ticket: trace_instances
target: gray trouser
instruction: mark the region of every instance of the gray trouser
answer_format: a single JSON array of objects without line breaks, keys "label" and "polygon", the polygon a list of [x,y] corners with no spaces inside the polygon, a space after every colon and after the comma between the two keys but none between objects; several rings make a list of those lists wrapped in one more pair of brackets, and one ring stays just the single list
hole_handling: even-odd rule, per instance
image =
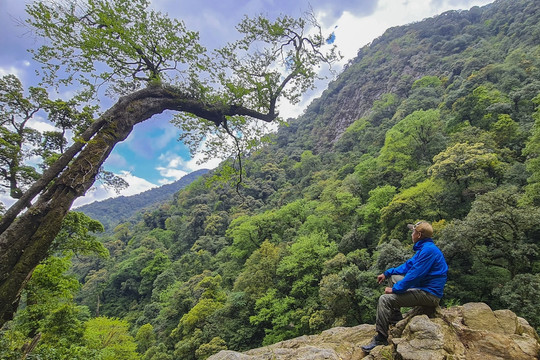
[{"label": "gray trouser", "polygon": [[[380,296],[377,309],[376,330],[385,337],[388,337],[388,331],[390,322],[390,318],[398,312],[399,313],[401,307],[408,307],[421,306],[436,307],[439,303],[439,298],[432,294],[419,289],[408,289],[405,293],[397,294],[384,294]],[[389,280],[390,286],[392,286],[404,277],[400,275],[392,275]]]}]

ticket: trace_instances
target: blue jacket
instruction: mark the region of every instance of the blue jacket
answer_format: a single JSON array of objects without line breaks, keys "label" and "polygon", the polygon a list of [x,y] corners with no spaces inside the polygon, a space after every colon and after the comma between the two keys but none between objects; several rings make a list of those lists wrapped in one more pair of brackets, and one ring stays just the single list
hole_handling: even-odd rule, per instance
[{"label": "blue jacket", "polygon": [[395,284],[391,290],[395,293],[403,293],[409,289],[414,288],[426,291],[440,298],[443,296],[443,289],[446,283],[448,267],[441,251],[433,242],[432,238],[426,238],[415,243],[413,248],[416,252],[413,257],[400,266],[386,270],[384,274],[387,279],[392,275],[404,275],[403,279]]}]

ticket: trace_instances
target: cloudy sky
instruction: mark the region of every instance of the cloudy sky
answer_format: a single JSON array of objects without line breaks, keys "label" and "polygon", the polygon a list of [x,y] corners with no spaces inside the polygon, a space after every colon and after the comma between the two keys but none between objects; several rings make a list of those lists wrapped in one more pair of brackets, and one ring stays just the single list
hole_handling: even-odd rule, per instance
[{"label": "cloudy sky", "polygon": [[[234,26],[245,16],[263,15],[271,18],[284,14],[297,17],[312,8],[326,34],[334,32],[336,44],[344,59],[335,69],[340,70],[343,65],[357,54],[357,50],[379,36],[389,27],[411,23],[454,9],[468,9],[475,5],[482,6],[493,0],[342,0],[338,1],[314,0],[151,0],[151,7],[184,21],[188,29],[199,31],[201,43],[209,49],[217,48],[238,37]],[[136,126],[131,135],[122,143],[117,146],[105,164],[105,168],[126,179],[130,185],[121,195],[132,195],[176,180],[188,173],[203,167],[212,168],[218,164],[217,160],[204,165],[197,165],[197,159],[193,159],[185,147],[177,141],[179,131],[169,124],[170,113],[165,113]],[[27,0],[0,0],[0,76],[12,73],[19,77],[25,87],[34,85],[38,82],[34,70],[36,66],[26,49],[36,47],[36,42],[21,23],[26,16],[24,9]],[[285,118],[298,116],[313,99],[321,94],[329,80],[318,82],[316,90],[305,95],[299,105],[280,104],[280,112]],[[111,190],[107,190],[98,185],[82,199],[78,199],[75,206],[117,195]],[[32,126],[41,129],[50,128],[45,119],[36,119]],[[11,203],[5,194],[0,194],[0,200],[7,204]]]}]

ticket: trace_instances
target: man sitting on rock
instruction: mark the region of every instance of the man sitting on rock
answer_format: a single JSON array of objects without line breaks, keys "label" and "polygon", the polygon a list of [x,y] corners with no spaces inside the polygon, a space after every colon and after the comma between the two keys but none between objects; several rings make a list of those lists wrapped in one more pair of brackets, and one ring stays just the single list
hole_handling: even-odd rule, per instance
[{"label": "man sitting on rock", "polygon": [[385,287],[385,294],[380,296],[377,309],[376,326],[377,335],[372,339],[371,343],[361,347],[364,351],[369,353],[376,346],[388,344],[388,330],[391,323],[396,324],[402,317],[400,308],[420,306],[431,307],[437,307],[443,294],[443,289],[446,283],[448,266],[442,253],[432,240],[433,228],[429,223],[422,221],[415,224],[407,224],[408,228],[412,230],[413,248],[416,252],[413,257],[400,266],[386,270],[383,274],[377,275],[377,280],[380,285],[387,278],[391,287]]}]

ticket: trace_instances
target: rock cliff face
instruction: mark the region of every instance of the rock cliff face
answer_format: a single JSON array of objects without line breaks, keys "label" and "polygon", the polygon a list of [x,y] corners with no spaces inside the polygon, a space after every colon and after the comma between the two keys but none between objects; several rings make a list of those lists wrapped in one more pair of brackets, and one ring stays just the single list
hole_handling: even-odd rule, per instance
[{"label": "rock cliff face", "polygon": [[320,359],[339,360],[401,359],[406,360],[433,360],[456,359],[470,360],[509,359],[540,359],[540,337],[525,319],[518,317],[510,310],[500,310],[494,311],[485,303],[469,303],[464,305],[440,310],[430,317],[415,308],[400,322],[390,329],[389,345],[377,347],[369,355],[363,352],[360,346],[369,342],[375,331],[374,325],[363,325],[347,328],[334,328],[323,332],[319,335],[304,336],[242,353],[231,351],[222,351],[210,357],[209,360],[316,360]]}]

